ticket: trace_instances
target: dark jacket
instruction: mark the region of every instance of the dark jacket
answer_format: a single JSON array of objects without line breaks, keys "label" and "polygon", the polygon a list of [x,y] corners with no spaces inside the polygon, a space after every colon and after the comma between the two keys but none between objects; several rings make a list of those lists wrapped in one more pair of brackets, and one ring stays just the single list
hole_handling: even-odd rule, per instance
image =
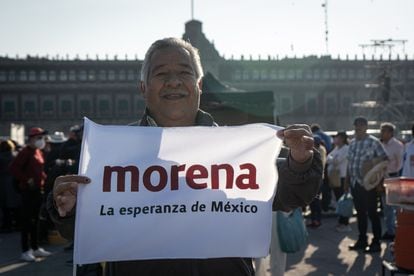
[{"label": "dark jacket", "polygon": [[[206,276],[209,275],[255,275],[251,258],[218,258],[216,259],[179,259],[157,260],[144,260],[115,262],[107,264],[108,275],[163,275],[175,275],[179,276],[188,275]],[[277,163],[279,174],[279,179],[276,196],[273,205],[273,210],[289,210],[299,206],[304,206],[311,202],[319,189],[319,185],[322,175],[322,165],[319,153],[314,149],[314,155],[312,159],[303,164],[298,163],[288,157],[287,159],[278,159]],[[74,229],[74,215],[66,218],[60,218],[53,204],[53,200],[52,195],[49,195],[48,208],[52,218],[63,236],[72,240]],[[196,121],[196,125],[207,126],[212,126],[216,125],[210,115],[199,110]],[[154,123],[151,118],[144,116],[140,123],[141,126],[150,126]]]}]

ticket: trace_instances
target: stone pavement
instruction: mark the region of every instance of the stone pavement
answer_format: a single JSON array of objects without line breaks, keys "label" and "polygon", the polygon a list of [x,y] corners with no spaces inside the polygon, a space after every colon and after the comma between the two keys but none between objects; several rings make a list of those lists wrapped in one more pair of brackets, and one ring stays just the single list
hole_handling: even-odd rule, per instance
[{"label": "stone pavement", "polygon": [[[381,244],[383,249],[381,253],[371,254],[366,254],[350,251],[347,248],[348,244],[354,242],[357,237],[355,218],[351,218],[351,224],[353,231],[349,233],[337,233],[334,228],[337,220],[333,217],[323,218],[321,227],[317,229],[309,229],[309,244],[306,249],[295,254],[289,254],[285,276],[306,275],[380,275],[382,258],[385,253],[386,243]],[[7,276],[21,275],[40,276],[56,275],[63,276],[68,276],[72,275],[72,266],[66,262],[71,259],[72,251],[67,252],[63,250],[64,245],[45,245],[44,248],[54,253],[48,258],[39,259],[34,263],[26,263],[19,260],[20,254],[19,233],[15,232],[8,234],[0,234],[0,274]]]},{"label": "stone pavement", "polygon": [[[389,245],[383,241],[382,245],[382,253],[366,254],[360,252],[348,250],[348,245],[356,241],[358,234],[356,222],[356,218],[351,218],[351,226],[353,231],[348,233],[339,233],[335,231],[335,226],[337,222],[336,217],[322,218],[322,225],[317,229],[309,229],[309,243],[306,249],[301,252],[288,255],[286,271],[285,275],[289,276],[300,275],[366,275],[381,275],[381,270],[382,258],[390,259],[389,251],[385,249]],[[369,239],[373,238],[370,234]]]}]

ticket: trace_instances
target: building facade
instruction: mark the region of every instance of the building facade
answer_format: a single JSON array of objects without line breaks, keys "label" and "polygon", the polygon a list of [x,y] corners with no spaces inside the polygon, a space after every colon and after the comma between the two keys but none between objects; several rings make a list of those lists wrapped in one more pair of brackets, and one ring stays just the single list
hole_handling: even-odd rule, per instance
[{"label": "building facade", "polygon": [[[319,123],[324,130],[352,129],[352,118],[357,115],[366,115],[375,128],[382,121],[391,121],[401,128],[409,128],[414,122],[414,61],[405,56],[392,60],[383,58],[377,59],[367,57],[363,59],[348,58],[342,59],[329,57],[279,58],[270,56],[265,59],[223,59],[216,48],[204,35],[201,22],[193,20],[186,23],[184,37],[199,49],[205,72],[210,72],[223,82],[242,91],[272,91],[274,104],[271,117],[283,125],[294,123]],[[27,57],[22,59],[16,58],[0,57],[0,136],[8,136],[11,123],[23,124],[27,127],[36,126],[44,127],[52,131],[66,131],[71,125],[79,124],[84,116],[102,124],[125,124],[138,120],[145,108],[143,99],[140,95],[138,85],[141,60],[117,60],[79,59],[69,60]],[[259,119],[264,114],[257,114]]]}]

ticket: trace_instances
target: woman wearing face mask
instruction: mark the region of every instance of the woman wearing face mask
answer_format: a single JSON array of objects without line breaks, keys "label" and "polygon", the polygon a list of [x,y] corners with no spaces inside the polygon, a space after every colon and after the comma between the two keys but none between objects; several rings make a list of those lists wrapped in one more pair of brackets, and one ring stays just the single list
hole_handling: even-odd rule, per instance
[{"label": "woman wearing face mask", "polygon": [[39,212],[41,204],[41,194],[46,177],[44,170],[44,159],[42,151],[46,144],[45,139],[46,131],[38,127],[30,129],[28,137],[28,143],[18,154],[10,166],[10,170],[18,182],[19,191],[21,192],[22,203],[21,222],[22,226],[21,237],[22,254],[20,259],[30,262],[35,261],[37,257],[48,257],[51,253],[38,246],[37,242],[38,240],[37,225],[39,217]]}]

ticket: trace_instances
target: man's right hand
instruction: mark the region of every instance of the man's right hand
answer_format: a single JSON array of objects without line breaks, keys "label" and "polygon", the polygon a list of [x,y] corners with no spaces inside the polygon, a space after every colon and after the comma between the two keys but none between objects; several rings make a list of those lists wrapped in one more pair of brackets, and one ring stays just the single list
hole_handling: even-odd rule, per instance
[{"label": "man's right hand", "polygon": [[57,208],[60,216],[63,217],[67,216],[73,209],[76,203],[77,193],[77,188],[79,184],[87,184],[91,183],[91,179],[85,176],[75,175],[66,175],[57,177],[54,183],[53,196],[54,201]]}]

